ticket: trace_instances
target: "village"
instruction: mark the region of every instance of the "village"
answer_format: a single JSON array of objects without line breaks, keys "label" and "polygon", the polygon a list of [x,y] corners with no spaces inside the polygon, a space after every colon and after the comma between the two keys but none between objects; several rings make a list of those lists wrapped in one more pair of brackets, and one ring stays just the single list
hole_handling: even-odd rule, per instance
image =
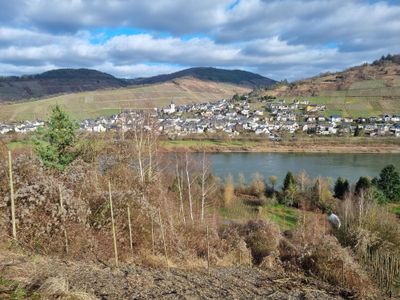
[{"label": "village", "polygon": [[[243,135],[253,135],[279,141],[283,136],[294,135],[300,133],[309,135],[368,136],[391,136],[400,137],[400,115],[384,115],[380,116],[351,118],[338,115],[324,116],[325,106],[310,103],[308,99],[297,99],[289,102],[282,99],[251,98],[247,95],[240,97],[236,95],[230,100],[223,99],[218,101],[195,104],[176,105],[173,100],[168,107],[151,109],[150,116],[157,121],[156,127],[159,132],[171,138],[190,136],[198,134],[206,134],[210,135],[223,133],[231,137],[235,137]],[[109,131],[127,131],[132,127],[136,120],[141,119],[144,113],[143,111],[124,111],[115,115],[84,120],[79,124],[80,130],[99,133]],[[27,133],[36,131],[39,127],[44,126],[45,122],[40,120],[8,124],[0,124],[0,134],[6,134],[11,132],[20,133]]]}]

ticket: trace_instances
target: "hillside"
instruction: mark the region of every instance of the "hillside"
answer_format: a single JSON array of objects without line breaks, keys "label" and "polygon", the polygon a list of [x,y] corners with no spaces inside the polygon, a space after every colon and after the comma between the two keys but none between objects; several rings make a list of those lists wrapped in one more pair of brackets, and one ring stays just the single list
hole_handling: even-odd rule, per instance
[{"label": "hillside", "polygon": [[0,78],[0,102],[5,101],[26,100],[44,97],[51,95],[63,93],[70,93],[103,89],[110,88],[117,88],[124,87],[128,85],[127,81],[116,78],[111,75],[94,70],[84,69],[59,69],[42,73],[42,74],[17,77],[4,77]]},{"label": "hillside", "polygon": [[307,79],[297,81],[287,85],[280,84],[273,89],[266,92],[267,95],[282,97],[290,99],[294,97],[307,97],[315,103],[328,105],[327,115],[335,113],[344,115],[361,116],[367,116],[371,115],[400,113],[400,55],[395,55],[381,58],[370,64],[366,64],[335,73],[327,73]]},{"label": "hillside", "polygon": [[10,102],[20,100],[29,100],[47,97],[59,94],[65,94],[90,91],[121,88],[131,86],[164,83],[185,78],[192,78],[219,83],[225,83],[243,86],[247,88],[262,87],[271,86],[275,81],[254,73],[238,70],[227,70],[212,68],[190,68],[174,73],[146,78],[130,79],[123,79],[117,78],[109,74],[89,69],[60,69],[48,71],[41,74],[33,75],[27,75],[19,77],[14,76],[8,77],[0,77],[0,102]]},{"label": "hillside", "polygon": [[184,78],[175,81],[143,86],[133,86],[116,89],[111,89],[72,93],[34,101],[14,103],[9,104],[5,103],[0,103],[0,121],[6,122],[22,120],[32,120],[38,118],[45,118],[51,106],[57,103],[61,105],[76,119],[92,118],[100,116],[115,114],[124,109],[150,108],[158,106],[164,106],[169,104],[173,100],[178,104],[210,101],[225,98],[230,98],[236,93],[242,94],[250,91],[250,88],[224,83],[218,83],[210,81],[203,81],[191,78]]},{"label": "hillside", "polygon": [[257,74],[241,70],[229,70],[207,67],[200,68],[191,68],[180,71],[174,73],[161,75],[156,76],[147,78],[140,78],[130,81],[135,84],[150,84],[163,82],[175,80],[184,77],[191,77],[203,80],[228,83],[234,84],[241,85],[252,88],[261,87],[265,87],[270,86],[276,83],[276,81],[262,76]]}]

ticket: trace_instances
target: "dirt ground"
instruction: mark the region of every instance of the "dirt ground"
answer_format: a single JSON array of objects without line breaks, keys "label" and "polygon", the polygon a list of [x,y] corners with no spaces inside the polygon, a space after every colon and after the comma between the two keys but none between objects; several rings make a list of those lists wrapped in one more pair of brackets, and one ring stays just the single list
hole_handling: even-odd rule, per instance
[{"label": "dirt ground", "polygon": [[19,255],[0,250],[0,299],[16,299],[14,290],[23,288],[22,299],[354,299],[351,293],[302,274],[288,273],[275,274],[271,271],[264,271],[257,268],[244,267],[212,268],[209,275],[206,270],[191,271],[179,269],[157,269],[134,265],[124,265],[116,268],[101,264],[83,263],[73,262],[34,256]]}]

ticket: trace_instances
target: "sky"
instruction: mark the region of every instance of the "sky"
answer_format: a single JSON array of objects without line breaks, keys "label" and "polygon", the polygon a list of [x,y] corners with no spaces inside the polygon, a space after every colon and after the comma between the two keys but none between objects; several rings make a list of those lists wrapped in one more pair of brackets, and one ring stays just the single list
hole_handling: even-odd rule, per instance
[{"label": "sky", "polygon": [[147,0],[0,0],[0,75],[14,75],[33,74],[57,68],[92,68],[123,78],[145,77],[177,71],[188,67],[209,66],[230,69],[244,69],[278,80],[294,80],[316,75],[323,72],[340,70],[374,60],[389,53],[400,53],[400,1],[342,0]]}]

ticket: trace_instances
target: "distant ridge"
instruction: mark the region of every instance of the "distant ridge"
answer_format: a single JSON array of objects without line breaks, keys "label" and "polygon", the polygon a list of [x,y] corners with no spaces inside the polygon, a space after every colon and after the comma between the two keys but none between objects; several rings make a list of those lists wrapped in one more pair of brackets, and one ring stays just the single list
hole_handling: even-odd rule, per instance
[{"label": "distant ridge", "polygon": [[205,81],[211,81],[219,83],[226,83],[243,86],[251,88],[260,87],[267,87],[273,85],[275,81],[257,74],[245,71],[237,70],[228,70],[213,68],[192,68],[173,73],[146,78],[128,79],[121,79],[100,71],[89,69],[61,69],[51,70],[40,74],[32,75],[0,77],[0,102],[36,99],[58,94],[64,94],[113,88],[119,88],[138,85],[161,83],[185,77],[191,77]]},{"label": "distant ridge", "polygon": [[173,80],[184,77],[193,77],[201,80],[205,80],[217,82],[221,82],[235,84],[253,88],[262,87],[267,87],[271,86],[276,83],[276,81],[266,77],[251,72],[240,70],[231,70],[221,69],[209,67],[195,67],[169,74],[160,75],[147,78],[137,78],[130,81],[134,84],[148,84],[159,83]]},{"label": "distant ridge", "polygon": [[27,75],[19,77],[13,76],[0,78],[0,102],[4,101],[27,100],[35,98],[39,98],[62,93],[72,93],[84,91],[89,91],[110,88],[118,88],[128,86],[126,80],[119,79],[109,74],[94,70],[86,69],[58,69],[45,72],[41,74],[33,75]]}]

